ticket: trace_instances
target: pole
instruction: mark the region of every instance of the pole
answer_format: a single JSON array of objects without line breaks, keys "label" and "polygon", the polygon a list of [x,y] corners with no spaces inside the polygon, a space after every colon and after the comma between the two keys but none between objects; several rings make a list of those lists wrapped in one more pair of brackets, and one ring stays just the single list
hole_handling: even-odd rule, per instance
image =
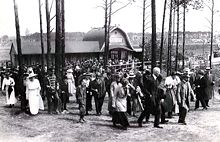
[{"label": "pole", "polygon": [[142,31],[143,29],[142,34],[142,68],[144,71],[144,66],[145,52],[145,14],[146,6],[145,8],[146,4],[146,0],[143,0],[143,23],[142,27],[143,25],[142,29],[143,27]]}]

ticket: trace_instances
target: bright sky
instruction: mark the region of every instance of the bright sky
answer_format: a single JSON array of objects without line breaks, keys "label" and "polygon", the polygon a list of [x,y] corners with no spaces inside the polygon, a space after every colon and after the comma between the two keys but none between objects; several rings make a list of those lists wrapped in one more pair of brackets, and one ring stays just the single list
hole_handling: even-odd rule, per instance
[{"label": "bright sky", "polygon": [[[104,25],[104,10],[98,6],[103,6],[103,0],[65,0],[65,24],[66,32],[87,32],[93,27],[100,27]],[[118,25],[127,32],[142,32],[142,0],[136,0],[136,3],[128,6],[112,16],[112,25]],[[38,0],[16,0],[18,5],[18,10],[20,23],[20,27],[21,35],[25,35],[25,30],[28,29],[32,33],[39,32],[39,17]],[[14,36],[15,34],[14,12],[13,5],[13,0],[0,0],[0,36],[5,35]],[[199,10],[200,11],[191,10],[187,13],[186,24],[186,31],[209,31],[209,23],[205,17],[211,17],[211,13],[206,7],[203,11]],[[163,8],[163,4],[164,0],[156,0],[157,22],[157,31],[160,32],[162,20]],[[220,12],[215,15],[215,31],[220,31]],[[46,31],[45,20],[46,22],[45,13],[45,0],[41,0],[43,4],[42,6],[43,24],[43,28],[44,32]],[[215,9],[220,10],[220,0],[216,0]],[[54,4],[52,11],[51,18],[55,13],[55,6]],[[52,22],[51,28],[55,28],[55,18]],[[113,11],[117,7],[123,4],[117,4],[113,6]],[[167,16],[166,23],[168,20],[168,16],[169,12],[167,8]],[[120,0],[125,3],[128,0]],[[147,11],[151,10],[150,6]],[[150,17],[146,21],[150,21]],[[150,23],[146,26],[150,27]],[[165,24],[168,26],[168,23]],[[150,2],[150,0],[147,1]],[[150,28],[148,30],[150,31]]]}]

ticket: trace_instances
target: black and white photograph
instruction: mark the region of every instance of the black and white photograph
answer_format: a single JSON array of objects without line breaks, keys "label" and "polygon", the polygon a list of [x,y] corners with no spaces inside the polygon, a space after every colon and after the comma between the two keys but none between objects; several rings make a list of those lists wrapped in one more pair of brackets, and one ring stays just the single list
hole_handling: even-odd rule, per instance
[{"label": "black and white photograph", "polygon": [[149,142],[177,142],[181,141],[194,142],[204,141],[215,142],[220,142],[220,0],[214,0],[0,0],[0,138],[0,142]]}]

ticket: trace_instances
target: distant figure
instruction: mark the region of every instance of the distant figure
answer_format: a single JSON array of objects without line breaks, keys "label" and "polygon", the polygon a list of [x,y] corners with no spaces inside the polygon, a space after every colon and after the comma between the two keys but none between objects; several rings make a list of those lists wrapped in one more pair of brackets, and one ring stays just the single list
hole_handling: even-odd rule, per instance
[{"label": "distant figure", "polygon": [[17,101],[15,96],[14,87],[15,83],[14,79],[10,77],[10,73],[8,71],[5,75],[5,78],[3,79],[2,86],[2,91],[5,92],[6,96],[6,104],[10,106],[10,107],[14,106],[14,105]]},{"label": "distant figure", "polygon": [[79,105],[79,109],[80,115],[79,113],[80,117],[79,122],[82,123],[86,122],[85,121],[84,117],[86,114],[86,81],[85,83],[83,79],[78,83],[80,83],[76,90],[76,94],[77,102]]},{"label": "distant figure", "polygon": [[75,84],[75,80],[73,76],[73,70],[72,69],[68,69],[67,71],[66,78],[67,76],[68,88],[68,93],[73,96],[75,93],[75,88],[76,90]]},{"label": "distant figure", "polygon": [[205,80],[206,78],[207,87],[205,89],[206,94],[204,98],[206,105],[206,107],[209,107],[209,100],[212,98],[213,94],[214,84],[215,84],[214,80],[214,76],[211,74],[210,69],[211,68],[206,68],[206,72],[204,76]]}]

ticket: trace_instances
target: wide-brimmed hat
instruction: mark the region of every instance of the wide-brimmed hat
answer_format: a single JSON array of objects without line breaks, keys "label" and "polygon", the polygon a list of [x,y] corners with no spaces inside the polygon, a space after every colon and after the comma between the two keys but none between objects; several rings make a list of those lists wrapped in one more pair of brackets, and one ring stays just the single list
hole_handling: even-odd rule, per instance
[{"label": "wide-brimmed hat", "polygon": [[71,68],[67,70],[67,73],[73,73],[73,70]]},{"label": "wide-brimmed hat", "polygon": [[36,77],[38,75],[34,73],[30,73],[28,76],[28,78]]},{"label": "wide-brimmed hat", "polygon": [[211,68],[210,67],[206,67],[206,70],[211,70]]}]

